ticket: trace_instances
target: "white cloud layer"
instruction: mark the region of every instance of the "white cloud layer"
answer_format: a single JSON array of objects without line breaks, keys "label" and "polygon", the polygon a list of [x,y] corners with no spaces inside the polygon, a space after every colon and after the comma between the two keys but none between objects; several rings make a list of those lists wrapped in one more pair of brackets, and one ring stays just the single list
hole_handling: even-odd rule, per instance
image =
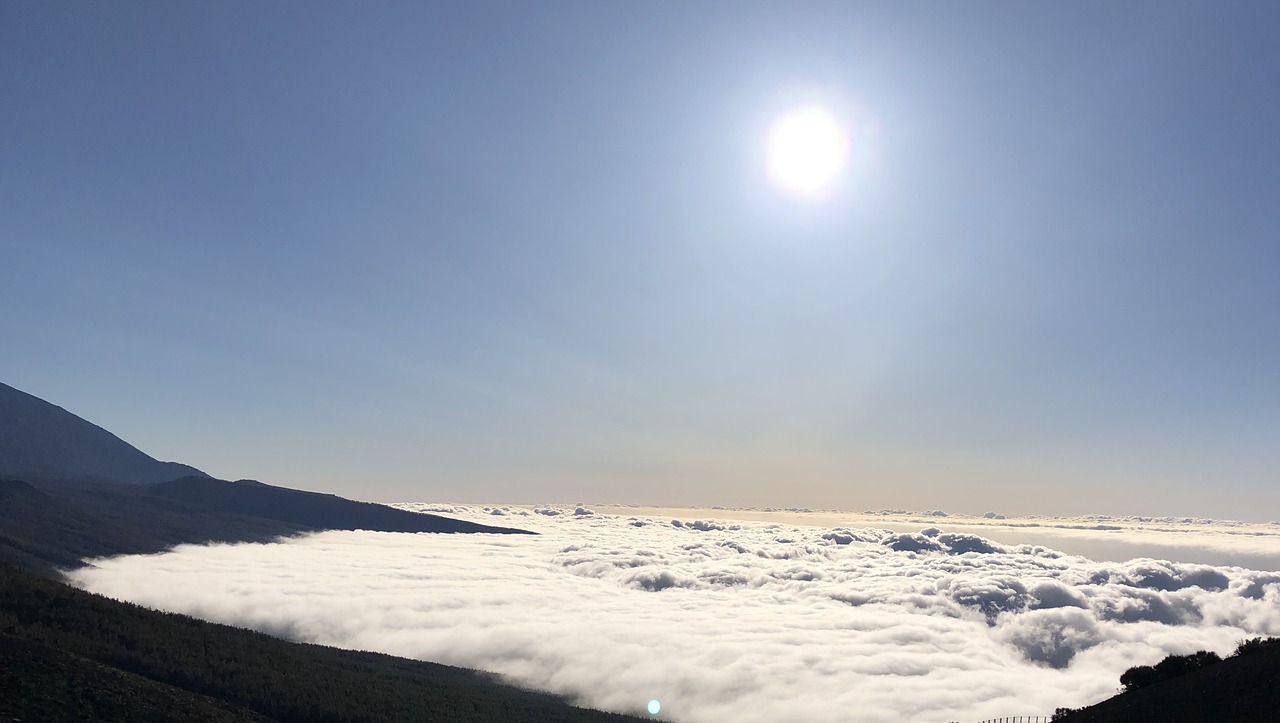
[{"label": "white cloud layer", "polygon": [[690,723],[804,721],[949,721],[1050,713],[1058,706],[1079,706],[1109,697],[1126,667],[1203,648],[1228,653],[1242,637],[1280,634],[1280,574],[1234,567],[1160,561],[1097,562],[1034,545],[1009,545],[948,527],[943,515],[914,532],[724,520],[607,514],[581,507],[453,507],[441,510],[481,522],[502,514],[541,537],[330,532],[271,544],[184,546],[166,554],[103,559],[70,575],[79,586],[115,597],[311,642],[383,652],[493,671],[524,685],[570,695],[584,705],[639,714],[651,698],[662,701],[661,717]]}]

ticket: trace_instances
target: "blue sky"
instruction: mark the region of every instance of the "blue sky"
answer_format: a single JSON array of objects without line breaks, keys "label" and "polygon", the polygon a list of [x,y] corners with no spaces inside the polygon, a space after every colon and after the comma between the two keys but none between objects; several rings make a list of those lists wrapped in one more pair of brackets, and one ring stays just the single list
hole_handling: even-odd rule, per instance
[{"label": "blue sky", "polygon": [[[214,473],[375,499],[930,508],[1021,513],[1130,512],[1273,518],[1280,500],[1280,135],[1280,11],[1271,3],[216,3],[93,3],[0,5],[0,290],[3,381],[71,409],[161,458],[182,460]],[[838,116],[859,138],[844,176],[825,202],[795,200],[771,187],[762,165],[768,127],[785,110],[816,102]]]}]

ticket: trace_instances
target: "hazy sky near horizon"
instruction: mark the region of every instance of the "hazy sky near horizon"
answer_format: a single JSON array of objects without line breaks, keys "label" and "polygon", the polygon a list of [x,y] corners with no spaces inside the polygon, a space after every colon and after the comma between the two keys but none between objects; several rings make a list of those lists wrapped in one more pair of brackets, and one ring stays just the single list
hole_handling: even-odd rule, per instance
[{"label": "hazy sky near horizon", "polygon": [[[368,499],[935,508],[974,512],[1192,514],[1269,520],[1280,503],[1280,93],[1280,7],[1272,3],[294,3],[27,3],[0,4],[0,328],[2,380],[101,424],[154,456],[187,462],[223,478],[245,477]],[[815,103],[829,110],[855,137],[848,166],[824,201],[796,200],[773,189],[764,172],[765,135],[782,112]]]}]

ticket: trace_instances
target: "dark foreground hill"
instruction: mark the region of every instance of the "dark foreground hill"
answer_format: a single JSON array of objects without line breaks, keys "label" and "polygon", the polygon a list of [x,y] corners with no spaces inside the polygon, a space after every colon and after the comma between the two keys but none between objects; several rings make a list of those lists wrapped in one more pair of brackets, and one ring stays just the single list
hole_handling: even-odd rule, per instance
[{"label": "dark foreground hill", "polygon": [[474,671],[376,654],[287,642],[263,634],[152,610],[81,591],[0,563],[0,720],[45,721],[85,720],[108,721],[259,721],[394,722],[404,721],[620,723],[639,719],[573,707],[562,699],[513,687]]},{"label": "dark foreground hill", "polygon": [[53,479],[147,484],[161,482],[187,476],[204,476],[204,472],[183,464],[158,461],[109,432],[53,404],[0,382],[0,479]]},{"label": "dark foreground hill", "polygon": [[487,526],[337,497],[270,486],[255,482],[228,482],[209,478],[189,477],[157,485],[139,485],[44,481],[33,484],[15,480],[0,480],[0,557],[47,575],[55,569],[78,566],[83,558],[158,552],[182,543],[261,541],[318,530],[366,530],[396,532],[482,533],[525,533],[519,530]]},{"label": "dark foreground hill", "polygon": [[78,566],[85,557],[158,552],[180,543],[258,541],[318,530],[364,530],[419,533],[524,533],[250,481],[230,482],[213,479],[189,466],[157,461],[99,427],[28,394],[0,384],[0,556],[26,568],[27,572],[0,560],[0,720],[43,721],[87,720],[100,721],[560,721],[567,723],[636,719],[577,708],[556,697],[518,689],[473,671],[373,654],[286,642],[262,634],[155,611],[93,595],[32,573],[58,578],[57,568]]},{"label": "dark foreground hill", "polygon": [[5,635],[0,637],[0,711],[1,718],[26,721],[153,721],[157,723],[180,720],[219,723],[261,722],[271,720],[251,711],[114,668],[54,648]]},{"label": "dark foreground hill", "polygon": [[1275,644],[1244,654],[1234,655],[1212,665],[1120,694],[1097,704],[1056,717],[1054,723],[1220,723],[1226,721],[1259,722],[1280,720],[1280,646]]}]

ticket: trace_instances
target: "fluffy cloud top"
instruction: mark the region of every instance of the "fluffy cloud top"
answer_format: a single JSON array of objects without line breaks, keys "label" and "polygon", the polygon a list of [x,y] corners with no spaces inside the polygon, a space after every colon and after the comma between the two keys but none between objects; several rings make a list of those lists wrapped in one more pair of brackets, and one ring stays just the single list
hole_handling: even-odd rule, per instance
[{"label": "fluffy cloud top", "polygon": [[1253,570],[1142,559],[1119,563],[1096,562],[1036,545],[1004,545],[971,533],[942,530],[940,516],[916,532],[603,514],[582,508],[449,507],[455,515],[483,520],[498,511],[543,534],[537,537],[330,532],[271,544],[184,546],[166,554],[101,560],[72,574],[75,583],[103,594],[307,641],[365,649],[494,671],[522,684],[569,695],[589,706],[641,714],[650,698],[662,701],[662,716],[682,721],[943,721],[1050,713],[1055,707],[1087,704],[1114,694],[1119,674],[1130,666],[1200,649],[1228,652],[1243,637],[1280,634],[1280,576]]}]

